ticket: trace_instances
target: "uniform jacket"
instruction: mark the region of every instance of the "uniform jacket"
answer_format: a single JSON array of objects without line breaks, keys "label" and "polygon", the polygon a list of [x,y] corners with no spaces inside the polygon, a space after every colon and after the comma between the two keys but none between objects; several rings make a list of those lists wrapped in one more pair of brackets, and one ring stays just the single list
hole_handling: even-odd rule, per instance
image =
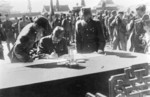
[{"label": "uniform jacket", "polygon": [[55,52],[59,55],[58,56],[64,55],[62,54],[67,54],[68,52],[66,40],[63,38],[58,44],[54,44],[52,41],[52,36],[50,35],[48,36],[46,36],[41,39],[38,46],[38,52],[39,58],[44,58],[44,55],[47,54],[52,54],[50,53]]},{"label": "uniform jacket", "polygon": [[23,28],[18,37],[17,40],[14,45],[11,51],[10,50],[9,56],[11,60],[11,62],[27,62],[31,59],[30,52],[32,50],[34,42],[35,42],[36,35],[36,31],[33,27],[33,23],[28,24],[26,27]]},{"label": "uniform jacket", "polygon": [[104,34],[102,28],[102,27],[99,21],[90,19],[90,20],[86,22],[83,20],[81,20],[77,21],[76,26],[76,41],[77,51],[80,53],[88,53],[100,50],[104,50],[105,42]]}]

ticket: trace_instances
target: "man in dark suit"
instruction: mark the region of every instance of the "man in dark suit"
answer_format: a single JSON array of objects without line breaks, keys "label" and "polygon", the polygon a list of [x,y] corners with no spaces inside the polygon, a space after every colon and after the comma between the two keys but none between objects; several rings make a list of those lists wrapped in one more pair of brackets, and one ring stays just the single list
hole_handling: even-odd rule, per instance
[{"label": "man in dark suit", "polygon": [[33,23],[31,23],[25,26],[20,33],[12,49],[9,54],[9,56],[11,60],[11,62],[32,62],[34,58],[32,57],[30,53],[33,48],[33,44],[34,45],[37,33],[41,33],[47,29],[47,25],[49,25],[48,21],[47,19],[43,17],[36,18],[38,19]]},{"label": "man in dark suit", "polygon": [[52,35],[46,36],[41,39],[38,46],[38,54],[40,59],[55,58],[56,58],[64,54],[67,54],[68,52],[67,45],[67,41],[66,41],[64,37],[63,39],[64,33],[64,29],[62,27],[59,26],[55,27],[55,28],[52,33]]},{"label": "man in dark suit", "polygon": [[105,41],[104,35],[101,24],[98,20],[93,20],[92,18],[91,9],[89,8],[82,8],[81,13],[81,17],[82,19],[78,21],[77,20],[76,27],[76,42],[77,52],[80,53],[91,53],[96,51],[97,52],[101,54],[102,53],[104,53]]}]

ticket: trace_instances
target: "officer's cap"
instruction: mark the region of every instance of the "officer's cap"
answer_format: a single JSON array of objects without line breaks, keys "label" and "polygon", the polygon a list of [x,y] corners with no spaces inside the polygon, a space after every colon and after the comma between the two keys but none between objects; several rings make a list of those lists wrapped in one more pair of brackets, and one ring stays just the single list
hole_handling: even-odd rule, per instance
[{"label": "officer's cap", "polygon": [[91,15],[91,8],[86,8],[85,7],[81,8],[81,10],[82,14],[86,16],[87,15]]},{"label": "officer's cap", "polygon": [[142,5],[138,5],[136,8],[136,10],[140,10],[144,12],[145,10],[146,12],[146,7],[143,3]]}]

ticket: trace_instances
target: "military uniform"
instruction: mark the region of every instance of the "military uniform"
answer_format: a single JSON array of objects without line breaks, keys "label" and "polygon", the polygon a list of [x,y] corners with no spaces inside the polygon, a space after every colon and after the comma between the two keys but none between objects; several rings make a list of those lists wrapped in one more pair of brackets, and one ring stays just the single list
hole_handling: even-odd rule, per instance
[{"label": "military uniform", "polygon": [[76,40],[77,52],[82,53],[89,53],[94,52],[100,50],[104,51],[105,41],[103,32],[102,27],[99,21],[94,20],[90,19],[89,20],[85,22],[86,21],[82,20],[77,21],[76,26]]},{"label": "military uniform", "polygon": [[33,23],[28,24],[27,26],[23,28],[18,37],[17,40],[14,45],[12,49],[9,54],[9,56],[11,60],[11,62],[29,62],[27,61],[31,60],[30,52],[33,48],[34,43],[36,38],[36,31],[33,27]]},{"label": "military uniform", "polygon": [[52,40],[52,36],[50,35],[48,36],[46,36],[41,39],[38,46],[38,54],[40,59],[45,58],[45,54],[52,54],[50,53],[55,52],[59,55],[58,56],[64,55],[62,54],[67,54],[68,53],[67,44],[66,40],[63,38],[62,38],[60,42],[56,44],[54,44]]}]

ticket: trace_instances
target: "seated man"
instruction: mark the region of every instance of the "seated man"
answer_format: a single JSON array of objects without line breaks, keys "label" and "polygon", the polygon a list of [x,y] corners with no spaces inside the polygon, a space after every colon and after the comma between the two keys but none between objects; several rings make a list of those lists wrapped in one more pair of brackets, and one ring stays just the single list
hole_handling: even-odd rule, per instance
[{"label": "seated man", "polygon": [[62,27],[58,26],[53,30],[52,35],[46,36],[41,39],[38,46],[38,54],[40,59],[51,58],[58,58],[56,57],[60,56],[64,54],[67,54],[68,53],[67,44],[66,40],[63,38],[64,34],[64,29]]},{"label": "seated man", "polygon": [[49,25],[49,23],[47,19],[43,17],[36,18],[38,19],[33,23],[31,23],[24,27],[20,33],[12,49],[9,53],[9,55],[11,62],[32,62],[33,60],[33,58],[30,53],[33,48],[34,42],[35,44],[36,35],[37,33],[41,33],[47,29],[47,25]]}]

